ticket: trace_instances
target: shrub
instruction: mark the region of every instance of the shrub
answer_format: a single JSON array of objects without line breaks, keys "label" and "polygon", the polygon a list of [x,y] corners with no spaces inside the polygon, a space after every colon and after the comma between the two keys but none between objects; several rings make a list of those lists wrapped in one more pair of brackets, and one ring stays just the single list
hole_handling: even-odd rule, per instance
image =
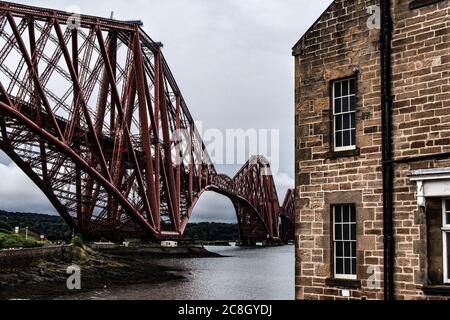
[{"label": "shrub", "polygon": [[83,248],[84,246],[83,240],[82,240],[81,236],[75,235],[77,236],[74,236],[71,242],[72,245],[76,247]]},{"label": "shrub", "polygon": [[1,233],[0,231],[0,248],[26,248],[39,247],[43,246],[43,244],[36,241],[33,237],[29,237],[28,241],[23,235],[17,235],[10,233]]},{"label": "shrub", "polygon": [[1,225],[0,228],[0,233],[9,234],[11,234],[11,232],[12,231],[8,230],[1,228]]},{"label": "shrub", "polygon": [[13,232],[13,229],[11,225],[5,221],[0,219],[0,229],[3,229],[11,232],[12,230]]}]

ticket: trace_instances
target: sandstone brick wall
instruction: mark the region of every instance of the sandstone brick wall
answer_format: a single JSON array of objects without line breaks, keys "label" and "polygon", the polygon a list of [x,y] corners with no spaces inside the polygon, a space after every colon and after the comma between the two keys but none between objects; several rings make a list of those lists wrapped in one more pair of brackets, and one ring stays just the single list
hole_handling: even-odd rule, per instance
[{"label": "sandstone brick wall", "polygon": [[[294,48],[296,76],[296,235],[297,250],[296,275],[297,299],[347,299],[340,296],[343,288],[350,290],[351,298],[382,299],[383,293],[382,285],[373,289],[369,266],[383,268],[383,241],[381,155],[381,132],[379,30],[367,28],[367,7],[378,4],[378,0],[336,0]],[[449,88],[450,54],[450,1],[444,1],[411,11],[408,0],[393,0],[394,36],[393,44],[394,144],[395,158],[450,151],[450,92]],[[406,177],[412,169],[450,166],[450,161],[426,161],[396,166],[394,205],[395,232],[397,253],[395,274],[397,298],[432,298],[424,296],[421,287],[426,279],[426,227],[423,210],[418,207],[415,197],[415,185]],[[329,280],[333,277],[332,267],[330,205],[350,202],[357,204],[358,280],[356,287],[343,287]],[[356,151],[338,154],[331,152],[331,130],[330,81],[350,76],[357,78],[357,106]]]},{"label": "sandstone brick wall", "polygon": [[[393,63],[393,87],[394,103],[393,108],[394,130],[394,155],[395,159],[450,151],[450,1],[443,1],[414,10],[409,9],[409,1],[397,0],[394,4]],[[397,252],[395,282],[398,297],[407,299],[440,298],[436,296],[425,297],[421,288],[428,283],[426,212],[417,206],[416,193],[416,185],[406,177],[413,170],[438,167],[450,167],[450,161],[440,161],[432,160],[396,166],[394,205],[394,222]]]}]

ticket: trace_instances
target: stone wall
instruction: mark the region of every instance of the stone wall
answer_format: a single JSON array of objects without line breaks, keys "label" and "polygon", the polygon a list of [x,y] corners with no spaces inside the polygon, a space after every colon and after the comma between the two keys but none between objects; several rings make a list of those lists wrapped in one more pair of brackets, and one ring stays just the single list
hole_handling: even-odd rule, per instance
[{"label": "stone wall", "polygon": [[36,259],[43,259],[56,256],[60,257],[71,253],[72,245],[64,245],[62,246],[53,246],[37,248],[22,249],[12,250],[0,250],[0,268],[9,268],[24,265],[22,264],[27,264]]},{"label": "stone wall", "polygon": [[[368,27],[369,14],[366,8],[379,4],[377,0],[336,0],[294,48],[296,76],[296,238],[297,248],[296,277],[297,299],[349,299],[342,296],[342,288],[350,291],[350,298],[383,299],[382,283],[373,284],[373,267],[378,267],[382,281],[383,259],[383,228],[381,154],[381,133],[379,29]],[[450,151],[450,94],[449,86],[450,58],[449,1],[443,1],[410,11],[408,0],[394,0],[393,81],[394,93],[394,149],[396,158]],[[394,205],[395,232],[397,252],[395,274],[397,298],[425,298],[421,289],[425,283],[427,266],[425,213],[418,206],[415,197],[415,185],[406,177],[412,169],[449,166],[449,161],[426,161],[396,166]],[[330,205],[344,203],[348,196],[357,206],[357,277],[357,281],[334,281],[331,265],[331,230]],[[331,81],[353,76],[357,81],[356,151],[333,153],[332,139]]]}]

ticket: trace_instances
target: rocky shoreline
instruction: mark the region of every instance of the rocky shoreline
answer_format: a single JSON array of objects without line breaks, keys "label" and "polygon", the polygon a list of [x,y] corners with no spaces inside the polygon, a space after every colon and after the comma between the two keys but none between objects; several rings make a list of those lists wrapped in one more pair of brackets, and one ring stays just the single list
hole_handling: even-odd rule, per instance
[{"label": "rocky shoreline", "polygon": [[[182,258],[197,257],[218,257],[218,255],[209,252],[202,248],[189,249],[184,253],[156,252],[146,249],[116,249],[98,252],[84,246],[84,248],[73,248],[70,253],[60,257],[53,257],[45,259],[36,259],[31,261],[25,266],[15,266],[11,265],[0,269],[0,300],[22,299],[43,300],[49,300],[62,297],[70,298],[70,295],[83,293],[106,288],[118,288],[130,285],[160,283],[183,279],[183,270],[165,267],[158,264],[158,259],[172,257]],[[68,290],[66,284],[67,278],[66,269],[73,264],[81,267],[81,290],[73,291]]]}]

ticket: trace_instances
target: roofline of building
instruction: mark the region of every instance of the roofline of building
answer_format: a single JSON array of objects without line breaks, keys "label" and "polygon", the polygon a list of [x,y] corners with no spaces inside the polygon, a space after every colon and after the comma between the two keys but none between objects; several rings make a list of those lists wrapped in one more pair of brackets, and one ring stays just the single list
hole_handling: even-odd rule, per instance
[{"label": "roofline of building", "polygon": [[317,25],[323,16],[332,6],[336,1],[337,0],[333,0],[331,3],[322,13],[317,19],[308,29],[303,35],[296,43],[293,47],[292,49],[294,57],[295,56],[299,54],[295,52],[297,48],[301,43],[309,32]]}]

